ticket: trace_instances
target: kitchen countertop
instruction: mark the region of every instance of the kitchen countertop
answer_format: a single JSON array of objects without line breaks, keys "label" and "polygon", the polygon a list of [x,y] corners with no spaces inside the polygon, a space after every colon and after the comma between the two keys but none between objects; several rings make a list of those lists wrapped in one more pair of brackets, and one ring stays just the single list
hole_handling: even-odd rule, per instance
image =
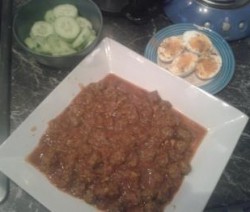
[{"label": "kitchen countertop", "polygon": [[[61,81],[72,70],[54,69],[46,67],[37,63],[22,52],[13,40],[12,54],[11,75],[11,113],[10,118],[11,128],[11,132],[17,128],[24,120],[39,104]],[[250,134],[250,125],[249,122],[241,136],[233,154],[214,191],[207,205],[206,209],[224,206],[246,202],[250,202]],[[104,14],[104,26],[103,37],[107,36],[119,42],[142,55],[146,45],[150,38],[159,30],[171,24],[165,15],[161,13],[144,25],[135,25],[122,17]],[[236,62],[235,74],[229,84],[220,92],[215,96],[225,101],[250,116],[250,38],[246,38],[238,41],[230,42],[232,48],[235,56]],[[0,206],[0,212],[47,212],[48,210],[13,183],[10,181],[10,190],[7,198]],[[20,0],[16,0],[14,6],[19,5],[24,1]]]}]

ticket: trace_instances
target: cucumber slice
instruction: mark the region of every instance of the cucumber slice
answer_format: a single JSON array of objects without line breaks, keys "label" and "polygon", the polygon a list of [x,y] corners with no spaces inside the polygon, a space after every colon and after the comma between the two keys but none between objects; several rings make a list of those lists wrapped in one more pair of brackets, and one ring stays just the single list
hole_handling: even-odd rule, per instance
[{"label": "cucumber slice", "polygon": [[53,23],[54,22],[56,18],[53,12],[53,10],[49,10],[45,13],[44,17],[45,21],[51,23]]},{"label": "cucumber slice", "polygon": [[65,55],[72,54],[76,52],[77,51],[70,47],[70,45],[58,36],[56,35],[52,35],[47,38],[47,42],[50,47],[51,51],[51,54],[55,56]]},{"label": "cucumber slice", "polygon": [[54,23],[54,27],[55,31],[59,36],[68,41],[71,41],[75,39],[79,33],[80,32],[80,28],[75,19],[71,17],[60,17],[56,19]]},{"label": "cucumber slice", "polygon": [[32,25],[32,26],[30,34],[32,38],[33,37],[39,36],[42,37],[46,37],[54,33],[53,27],[50,23],[43,21],[38,21],[36,22]]},{"label": "cucumber slice", "polygon": [[93,42],[96,38],[96,34],[94,33],[92,33],[88,40],[87,44],[86,44],[85,48],[92,44]]},{"label": "cucumber slice", "polygon": [[92,29],[92,23],[87,19],[83,17],[78,16],[77,18],[76,16],[76,20],[80,27],[80,28],[84,29],[83,28],[87,27],[91,29]]},{"label": "cucumber slice", "polygon": [[56,18],[57,17],[67,16],[70,17],[76,17],[78,13],[78,12],[77,8],[73,5],[69,4],[61,4],[57,6],[53,9],[53,12]]},{"label": "cucumber slice", "polygon": [[29,37],[27,37],[24,41],[28,48],[33,49],[35,49],[37,46],[37,44],[33,38]]},{"label": "cucumber slice", "polygon": [[40,53],[49,54],[50,54],[51,50],[50,46],[47,42],[46,38],[38,36],[32,38],[35,43],[36,43],[36,48],[35,46],[34,51],[36,51]]},{"label": "cucumber slice", "polygon": [[73,48],[77,48],[85,46],[87,44],[89,36],[91,35],[91,31],[90,28],[86,27],[82,29],[80,33],[74,41],[73,40],[72,46]]}]

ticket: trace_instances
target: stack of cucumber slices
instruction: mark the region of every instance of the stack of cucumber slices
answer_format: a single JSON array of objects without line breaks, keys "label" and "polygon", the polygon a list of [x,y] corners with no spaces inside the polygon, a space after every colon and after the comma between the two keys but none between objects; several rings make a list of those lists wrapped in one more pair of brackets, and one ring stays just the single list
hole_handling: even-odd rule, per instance
[{"label": "stack of cucumber slices", "polygon": [[55,56],[59,56],[72,54],[77,52],[87,47],[94,41],[96,37],[96,33],[90,21],[84,17],[78,15],[78,9],[74,5],[68,4],[61,4],[46,12],[44,16],[44,20],[36,21],[32,26],[30,32],[30,36],[25,39],[25,43],[30,49],[39,53]]}]

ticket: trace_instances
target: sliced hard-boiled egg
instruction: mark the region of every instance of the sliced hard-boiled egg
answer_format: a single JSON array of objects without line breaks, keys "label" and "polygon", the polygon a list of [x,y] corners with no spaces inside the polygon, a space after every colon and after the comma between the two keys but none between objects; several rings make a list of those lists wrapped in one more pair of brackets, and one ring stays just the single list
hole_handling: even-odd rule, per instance
[{"label": "sliced hard-boiled egg", "polygon": [[213,48],[213,45],[210,39],[204,34],[198,31],[192,30],[190,31],[188,31],[184,32],[183,37],[183,38],[185,45],[189,51],[193,52],[197,54],[203,54],[209,51]]},{"label": "sliced hard-boiled egg", "polygon": [[208,55],[200,58],[197,64],[195,69],[195,73],[198,78],[203,80],[207,80],[212,78],[216,76],[220,70],[222,65],[222,60],[220,56],[221,55],[216,54],[214,55]]},{"label": "sliced hard-boiled egg", "polygon": [[173,61],[168,68],[169,70],[169,71],[178,76],[184,77],[192,73],[194,70],[198,60],[198,56],[195,54],[191,52],[187,51],[185,51],[173,60]]},{"label": "sliced hard-boiled egg", "polygon": [[174,58],[182,53],[185,47],[182,38],[182,36],[173,36],[166,38],[162,41],[157,50],[158,59],[162,62],[171,62]]}]

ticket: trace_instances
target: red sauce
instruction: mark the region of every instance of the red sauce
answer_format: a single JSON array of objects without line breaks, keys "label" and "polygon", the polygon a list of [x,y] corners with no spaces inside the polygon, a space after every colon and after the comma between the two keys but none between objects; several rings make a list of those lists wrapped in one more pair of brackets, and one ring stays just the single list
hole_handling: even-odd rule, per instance
[{"label": "red sauce", "polygon": [[44,173],[53,184],[60,189],[86,201],[102,210],[111,211],[150,211],[154,212],[163,211],[164,206],[169,203],[180,186],[185,175],[191,170],[190,163],[191,158],[206,132],[204,128],[175,111],[168,101],[163,101],[156,92],[147,92],[111,74],[99,82],[90,84],[84,88],[66,109],[63,113],[50,122],[48,128],[42,137],[38,146],[28,157],[28,161]]}]

